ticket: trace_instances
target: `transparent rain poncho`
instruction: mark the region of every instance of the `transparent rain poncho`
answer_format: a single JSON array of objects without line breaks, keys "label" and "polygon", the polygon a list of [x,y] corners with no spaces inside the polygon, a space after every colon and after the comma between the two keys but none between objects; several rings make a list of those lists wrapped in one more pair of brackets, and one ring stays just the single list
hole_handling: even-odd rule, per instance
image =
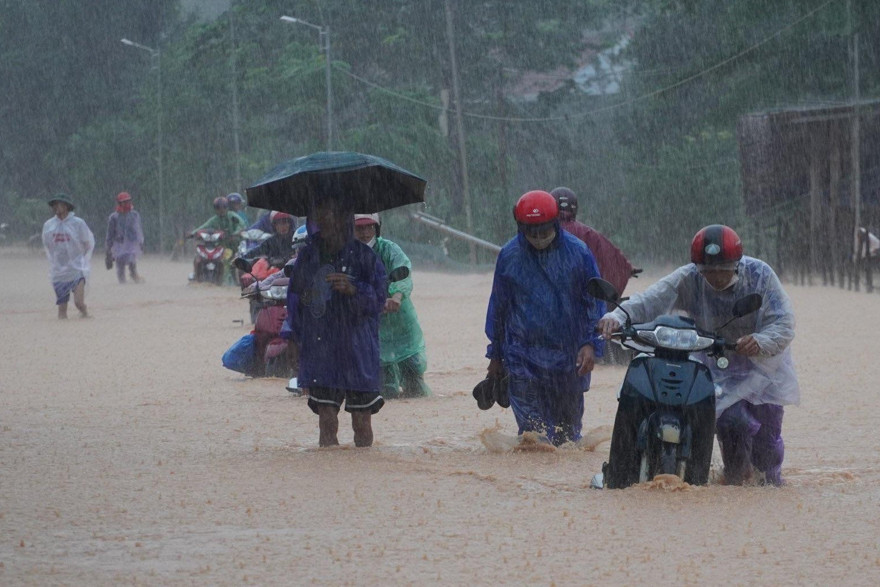
[{"label": "transparent rain poncho", "polygon": [[[717,334],[732,342],[745,335],[753,334],[761,349],[760,355],[748,357],[729,351],[726,355],[730,361],[728,369],[719,369],[712,358],[700,353],[694,356],[708,366],[722,393],[716,404],[717,414],[738,401],[745,400],[753,404],[770,404],[783,405],[799,403],[800,393],[790,349],[794,334],[795,321],[791,302],[770,266],[755,258],[743,257],[739,264],[737,281],[724,291],[715,291],[700,274],[694,264],[683,266],[622,304],[635,324],[647,322],[662,314],[674,313],[691,317],[699,329],[713,333],[732,317],[732,308],[736,300],[752,293],[759,293],[764,300],[758,312],[734,320]],[[626,317],[619,308],[608,314],[622,324]]]},{"label": "transparent rain poncho", "polygon": [[82,278],[88,279],[90,271],[90,262],[95,245],[94,235],[83,220],[71,212],[62,220],[55,215],[44,223],[42,234],[42,240],[50,265],[50,279],[52,283],[70,282]]}]

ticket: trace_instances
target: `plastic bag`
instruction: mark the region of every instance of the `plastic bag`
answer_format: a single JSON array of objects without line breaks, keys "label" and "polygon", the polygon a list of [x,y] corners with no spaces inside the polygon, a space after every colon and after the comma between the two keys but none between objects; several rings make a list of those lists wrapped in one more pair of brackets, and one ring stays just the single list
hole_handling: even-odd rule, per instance
[{"label": "plastic bag", "polygon": [[253,373],[255,364],[255,356],[256,352],[255,345],[255,335],[251,333],[244,336],[234,343],[222,356],[222,362],[223,366],[231,370],[250,375]]}]

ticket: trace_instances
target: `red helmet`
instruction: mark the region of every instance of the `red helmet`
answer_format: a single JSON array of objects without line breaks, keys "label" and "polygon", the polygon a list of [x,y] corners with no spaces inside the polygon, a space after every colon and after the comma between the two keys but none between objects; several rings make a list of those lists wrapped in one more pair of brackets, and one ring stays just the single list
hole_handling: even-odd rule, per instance
[{"label": "red helmet", "polygon": [[533,190],[522,195],[517,202],[514,208],[514,216],[517,222],[521,224],[533,225],[544,224],[552,221],[556,219],[558,215],[558,207],[555,199],[550,193],[540,190]]},{"label": "red helmet", "polygon": [[119,203],[127,202],[132,200],[132,198],[129,193],[123,191],[118,194],[115,200]]},{"label": "red helmet", "polygon": [[270,214],[270,223],[273,224],[280,221],[286,221],[292,224],[294,220],[293,216],[287,213],[282,212],[278,211],[272,211]]},{"label": "red helmet", "polygon": [[734,230],[724,225],[717,224],[707,226],[698,231],[692,240],[691,249],[691,261],[696,264],[707,265],[719,265],[739,261],[743,255],[743,248],[740,238]]}]

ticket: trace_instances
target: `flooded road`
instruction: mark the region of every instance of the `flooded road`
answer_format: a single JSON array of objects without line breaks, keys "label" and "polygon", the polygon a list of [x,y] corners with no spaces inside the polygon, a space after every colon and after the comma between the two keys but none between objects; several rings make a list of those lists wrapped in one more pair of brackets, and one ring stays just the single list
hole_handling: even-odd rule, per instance
[{"label": "flooded road", "polygon": [[[874,585],[880,583],[880,457],[876,424],[880,407],[880,366],[875,340],[880,324],[878,295],[788,285],[798,320],[794,349],[804,404],[787,409],[783,432],[786,445],[785,488],[655,485],[618,491],[589,490],[589,481],[605,459],[623,367],[599,366],[586,399],[585,432],[592,432],[597,445],[544,452],[516,452],[505,449],[517,430],[510,410],[480,411],[469,392],[485,373],[483,325],[492,276],[414,272],[414,300],[428,344],[430,398],[390,401],[373,420],[375,443],[371,449],[353,449],[349,416],[340,415],[340,449],[317,449],[317,417],[277,379],[252,380],[220,367],[220,354],[247,330],[247,308],[235,289],[186,284],[189,264],[148,257],[139,265],[147,283],[123,285],[95,262],[86,300],[94,318],[57,321],[44,257],[0,249],[0,352],[2,368],[0,427],[0,583],[5,584],[427,584],[813,584]],[[649,276],[634,281],[636,289],[651,284]]]}]

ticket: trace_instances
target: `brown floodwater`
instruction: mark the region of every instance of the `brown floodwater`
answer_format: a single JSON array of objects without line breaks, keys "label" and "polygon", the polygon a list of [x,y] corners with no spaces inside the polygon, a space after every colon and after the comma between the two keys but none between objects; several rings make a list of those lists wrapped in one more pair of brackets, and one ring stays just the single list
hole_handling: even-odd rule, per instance
[{"label": "brown floodwater", "polygon": [[[428,343],[430,398],[390,401],[374,419],[375,445],[368,449],[354,449],[349,416],[340,416],[340,449],[318,449],[317,417],[277,379],[249,379],[220,367],[220,354],[246,331],[247,307],[234,289],[186,284],[190,264],[149,257],[141,263],[144,285],[122,285],[96,261],[86,295],[92,319],[57,320],[44,257],[0,248],[0,404],[0,585],[69,585],[166,584],[620,584],[880,584],[880,364],[874,335],[880,330],[880,297],[831,288],[787,286],[799,319],[794,349],[804,402],[785,411],[785,488],[688,486],[668,477],[618,492],[588,489],[606,456],[623,367],[598,366],[586,398],[585,441],[555,450],[521,450],[512,413],[497,406],[481,412],[469,392],[485,373],[483,325],[492,276],[414,272],[414,299]],[[652,282],[646,275],[633,282],[636,290]]]}]

